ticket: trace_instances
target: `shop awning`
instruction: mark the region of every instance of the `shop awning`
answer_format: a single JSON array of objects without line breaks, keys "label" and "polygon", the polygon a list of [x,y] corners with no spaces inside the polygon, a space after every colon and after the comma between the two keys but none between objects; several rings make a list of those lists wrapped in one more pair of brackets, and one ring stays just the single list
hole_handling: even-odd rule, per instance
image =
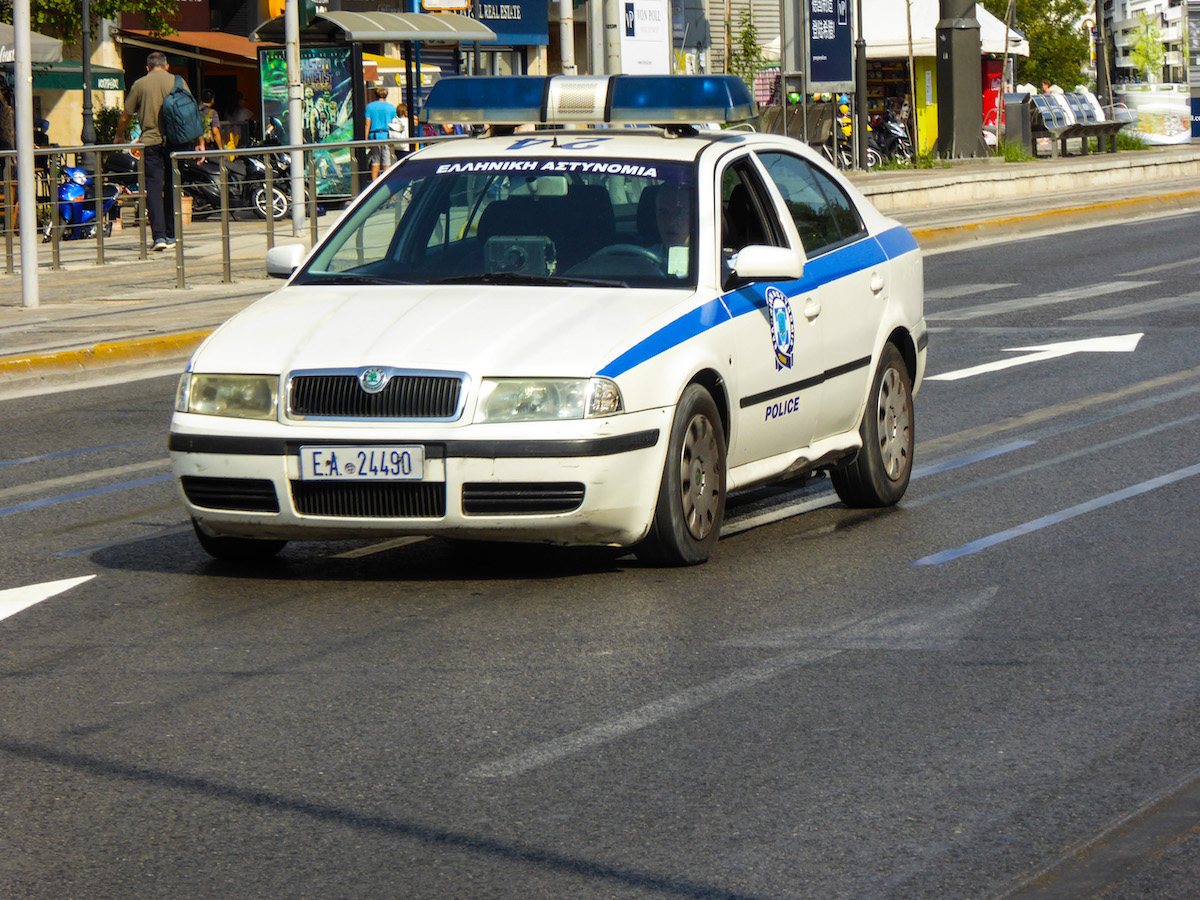
[{"label": "shop awning", "polygon": [[[83,72],[81,62],[66,62],[40,63],[36,62],[32,64],[33,90],[83,90]],[[104,90],[121,91],[125,89],[124,70],[92,64],[90,68],[90,73],[93,90]],[[9,85],[13,83],[14,63],[5,63],[0,66]]]},{"label": "shop awning", "polygon": [[[404,60],[368,53],[362,53],[364,76],[367,81],[382,81],[385,86],[399,85],[403,86],[406,82],[406,64]],[[424,87],[429,87],[442,77],[442,70],[438,65],[423,63],[420,67],[421,83]]]},{"label": "shop awning", "polygon": [[119,29],[114,36],[119,43],[218,64],[258,69],[258,44],[240,35],[209,31],[184,31],[168,36],[151,35],[148,31],[137,29]]},{"label": "shop awning", "polygon": [[[377,12],[373,13],[331,11],[316,14],[311,24],[300,31],[301,43],[334,43],[357,42],[376,43],[413,41],[428,42],[484,42],[496,40],[496,34],[488,27],[469,17],[457,14],[399,13]],[[261,24],[252,36],[255,40],[284,43],[284,16],[279,16]]]},{"label": "shop awning", "polygon": [[[62,61],[62,41],[51,37],[34,32],[30,32],[31,58],[32,63],[53,63]],[[10,63],[15,61],[15,30],[13,25],[0,23],[0,63]]]}]

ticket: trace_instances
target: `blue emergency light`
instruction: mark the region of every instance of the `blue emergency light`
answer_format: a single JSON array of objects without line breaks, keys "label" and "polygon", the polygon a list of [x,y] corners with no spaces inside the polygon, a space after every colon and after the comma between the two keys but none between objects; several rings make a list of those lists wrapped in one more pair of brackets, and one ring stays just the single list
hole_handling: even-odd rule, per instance
[{"label": "blue emergency light", "polygon": [[742,121],[756,116],[756,103],[744,82],[734,75],[620,75],[612,76],[466,76],[441,79],[433,87],[420,113],[421,122],[435,123],[508,125],[535,124],[561,125],[610,124],[616,125],[726,123]]}]

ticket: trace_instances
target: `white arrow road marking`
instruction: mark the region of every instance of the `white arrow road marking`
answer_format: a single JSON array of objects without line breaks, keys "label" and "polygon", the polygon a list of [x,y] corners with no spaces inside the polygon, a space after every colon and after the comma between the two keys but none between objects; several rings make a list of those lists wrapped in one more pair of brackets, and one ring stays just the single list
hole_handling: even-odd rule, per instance
[{"label": "white arrow road marking", "polygon": [[553,763],[562,758],[611,741],[684,714],[729,695],[850,650],[949,650],[962,638],[974,620],[993,600],[999,588],[992,586],[975,595],[958,600],[947,607],[928,606],[890,611],[862,621],[845,623],[823,631],[801,629],[738,641],[725,642],[723,646],[744,647],[794,648],[718,678],[646,704],[627,713],[534,746],[506,758],[481,765],[467,773],[470,778],[510,778]]},{"label": "white arrow road marking", "polygon": [[1081,352],[1132,352],[1137,346],[1143,333],[1133,334],[1058,343],[1034,347],[1005,348],[1004,352],[1024,352],[1025,356],[1013,357],[950,372],[926,377],[926,381],[952,381]]},{"label": "white arrow road marking", "polygon": [[27,608],[94,578],[95,574],[81,577],[0,591],[0,620],[7,618]]}]

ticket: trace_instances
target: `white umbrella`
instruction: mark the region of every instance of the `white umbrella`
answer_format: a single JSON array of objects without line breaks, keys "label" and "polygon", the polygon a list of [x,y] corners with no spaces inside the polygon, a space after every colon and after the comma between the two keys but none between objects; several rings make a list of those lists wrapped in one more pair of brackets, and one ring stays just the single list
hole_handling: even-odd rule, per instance
[{"label": "white umbrella", "polygon": [[[39,33],[30,32],[31,50],[31,63],[52,63],[61,62],[63,58],[62,49],[62,41]],[[12,25],[0,23],[0,63],[11,63],[15,61],[15,31]]]}]

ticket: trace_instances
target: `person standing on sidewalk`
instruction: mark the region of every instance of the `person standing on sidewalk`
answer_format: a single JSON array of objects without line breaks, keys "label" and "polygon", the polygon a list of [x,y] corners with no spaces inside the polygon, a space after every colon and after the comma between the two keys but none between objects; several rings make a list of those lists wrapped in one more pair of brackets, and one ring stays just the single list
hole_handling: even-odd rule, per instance
[{"label": "person standing on sidewalk", "polygon": [[160,52],[152,52],[147,57],[146,64],[147,74],[135,81],[126,95],[124,108],[116,127],[115,142],[123,144],[131,118],[136,116],[141,128],[140,141],[144,146],[144,162],[146,177],[146,198],[147,214],[153,237],[153,249],[160,252],[175,246],[174,217],[166,212],[173,209],[174,189],[170,157],[172,151],[195,149],[193,145],[169,145],[165,142],[160,123],[160,112],[165,99],[175,86],[175,77],[169,73],[166,55]]},{"label": "person standing on sidewalk", "polygon": [[[389,124],[397,115],[397,108],[387,101],[388,91],[386,87],[376,87],[374,92],[377,99],[367,105],[365,109],[367,138],[371,140],[385,140],[389,138]],[[369,157],[372,181],[377,179],[381,168],[385,168],[391,164],[392,158],[390,144],[380,144],[370,148]]]}]

